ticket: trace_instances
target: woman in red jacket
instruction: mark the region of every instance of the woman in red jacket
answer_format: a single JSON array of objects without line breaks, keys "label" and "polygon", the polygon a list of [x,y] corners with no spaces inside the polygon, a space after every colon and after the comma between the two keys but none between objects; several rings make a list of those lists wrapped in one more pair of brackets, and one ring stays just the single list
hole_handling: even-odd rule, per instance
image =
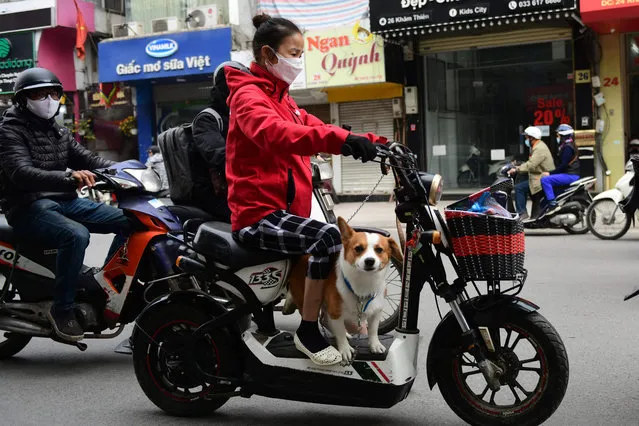
[{"label": "woman in red jacket", "polygon": [[331,269],[330,256],[339,252],[341,248],[340,234],[336,226],[309,219],[312,199],[312,174],[309,156],[322,152],[340,154],[343,146],[348,146],[354,157],[365,162],[376,157],[376,148],[372,142],[378,139],[375,135],[359,136],[335,126],[327,125],[297,106],[288,93],[289,86],[302,71],[304,40],[300,29],[291,21],[260,14],[253,19],[256,30],[253,42],[255,60],[249,74],[229,67],[225,68],[226,80],[230,90],[229,103],[231,113],[227,143],[226,169],[232,227],[235,236],[240,242],[267,250],[293,254],[311,254],[306,283],[302,322],[295,335],[296,347],[318,365],[333,365],[342,361],[338,350],[328,344],[319,330],[318,317],[322,302],[324,285]]}]

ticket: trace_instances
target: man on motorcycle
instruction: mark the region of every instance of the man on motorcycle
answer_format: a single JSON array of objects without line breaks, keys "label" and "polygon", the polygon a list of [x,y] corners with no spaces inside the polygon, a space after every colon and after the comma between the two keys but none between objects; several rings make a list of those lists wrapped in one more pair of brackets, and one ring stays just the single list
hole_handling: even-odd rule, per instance
[{"label": "man on motorcycle", "polygon": [[559,161],[559,165],[552,171],[542,173],[541,184],[548,203],[548,207],[547,214],[554,214],[559,208],[555,199],[555,195],[553,189],[554,186],[567,186],[574,182],[580,178],[580,172],[579,153],[573,139],[574,131],[570,125],[566,124],[562,124],[557,128],[556,135],[556,140],[559,145],[558,157]]},{"label": "man on motorcycle", "polygon": [[112,162],[102,158],[91,152],[75,141],[67,129],[58,125],[54,120],[59,110],[63,88],[58,78],[49,69],[33,68],[21,72],[17,77],[14,88],[14,105],[5,112],[0,123],[0,176],[2,207],[8,221],[21,243],[37,242],[49,245],[57,250],[56,281],[54,291],[54,303],[48,315],[54,330],[60,338],[76,341],[82,339],[83,331],[76,319],[74,311],[74,301],[77,284],[91,233],[118,233],[109,253],[110,258],[123,243],[130,225],[128,220],[119,209],[77,197],[76,188],[95,186],[95,175],[88,170],[110,166]]},{"label": "man on motorcycle", "polygon": [[528,180],[529,188],[533,202],[532,219],[537,218],[539,211],[539,204],[542,194],[541,177],[543,173],[554,169],[554,163],[552,155],[546,144],[541,140],[542,136],[542,132],[539,128],[531,126],[525,129],[524,134],[526,146],[531,150],[529,160],[519,166],[510,169],[507,174],[511,175],[514,173],[524,172],[528,173]]}]

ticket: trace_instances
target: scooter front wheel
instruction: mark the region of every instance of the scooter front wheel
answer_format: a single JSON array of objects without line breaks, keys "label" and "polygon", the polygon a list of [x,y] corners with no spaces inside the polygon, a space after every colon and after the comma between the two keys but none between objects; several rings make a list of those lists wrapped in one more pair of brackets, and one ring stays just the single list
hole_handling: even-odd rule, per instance
[{"label": "scooter front wheel", "polygon": [[615,240],[620,238],[628,232],[631,224],[630,218],[623,212],[614,200],[610,199],[599,199],[591,204],[586,214],[588,228],[592,234],[603,240]]},{"label": "scooter front wheel", "polygon": [[466,352],[442,359],[436,369],[441,393],[452,410],[465,421],[473,425],[502,425],[535,426],[541,424],[551,416],[561,403],[567,389],[569,374],[569,367],[565,347],[557,332],[547,320],[537,312],[527,314],[509,313],[499,319],[493,318],[478,324],[489,328],[495,350],[488,353],[488,357],[502,372],[499,379],[501,387],[495,392],[487,384],[474,358]]},{"label": "scooter front wheel", "polygon": [[134,369],[139,384],[146,395],[155,405],[170,415],[187,417],[202,416],[210,414],[225,404],[230,397],[224,395],[234,390],[226,386],[217,385],[210,376],[230,376],[237,371],[237,355],[231,346],[231,335],[224,329],[207,332],[195,342],[191,343],[192,335],[196,328],[213,318],[197,307],[189,305],[172,304],[159,307],[136,326],[141,328],[135,335],[133,346]]}]

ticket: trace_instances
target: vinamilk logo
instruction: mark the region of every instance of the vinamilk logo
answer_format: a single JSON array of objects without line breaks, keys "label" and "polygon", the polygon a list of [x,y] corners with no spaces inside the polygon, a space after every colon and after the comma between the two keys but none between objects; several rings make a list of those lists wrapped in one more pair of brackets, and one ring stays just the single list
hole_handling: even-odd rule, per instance
[{"label": "vinamilk logo", "polygon": [[6,38],[0,38],[0,58],[6,58],[9,54],[11,50],[11,45],[10,41]]}]

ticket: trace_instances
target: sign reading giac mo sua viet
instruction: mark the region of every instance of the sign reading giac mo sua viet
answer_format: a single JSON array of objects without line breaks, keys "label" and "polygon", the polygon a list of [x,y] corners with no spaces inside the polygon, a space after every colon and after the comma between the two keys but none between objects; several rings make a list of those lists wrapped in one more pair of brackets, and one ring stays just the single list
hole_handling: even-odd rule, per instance
[{"label": "sign reading giac mo sua viet", "polygon": [[353,85],[384,82],[386,78],[384,56],[384,44],[383,39],[362,28],[358,24],[354,26],[340,27],[305,33],[305,60],[307,84],[307,88],[317,88]]}]

